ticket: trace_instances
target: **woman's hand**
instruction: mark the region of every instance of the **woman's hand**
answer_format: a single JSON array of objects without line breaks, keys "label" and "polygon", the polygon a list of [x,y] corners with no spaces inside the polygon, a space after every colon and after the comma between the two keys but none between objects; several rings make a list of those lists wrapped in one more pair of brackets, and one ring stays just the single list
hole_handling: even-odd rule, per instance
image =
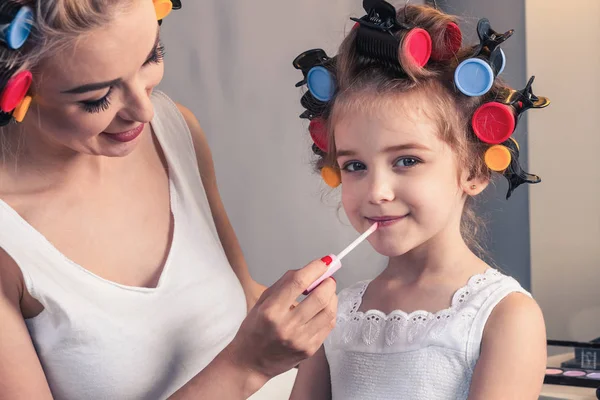
[{"label": "woman's hand", "polygon": [[[327,336],[334,327],[337,309],[336,285],[334,279],[326,279],[299,304],[295,301],[307,288],[328,269],[323,261],[314,261],[301,269],[288,272],[272,286],[264,291],[243,322],[235,338],[209,365],[169,398],[173,400],[204,398],[212,398],[239,400],[248,398],[273,377],[294,367],[301,361],[313,355],[320,347]],[[262,290],[257,286],[257,291]]]},{"label": "woman's hand", "polygon": [[247,310],[251,310],[255,305],[264,292],[267,288],[267,287],[253,280],[249,284],[243,285],[245,293],[247,304]]},{"label": "woman's hand", "polygon": [[316,352],[335,325],[337,306],[336,285],[334,279],[327,279],[300,303],[296,303],[296,299],[319,277],[326,271],[327,267],[321,260],[312,262],[300,270],[289,271],[271,287],[265,290],[242,324],[236,336],[226,350],[233,362],[244,369],[250,370],[262,378],[261,386],[271,378],[292,368]]}]

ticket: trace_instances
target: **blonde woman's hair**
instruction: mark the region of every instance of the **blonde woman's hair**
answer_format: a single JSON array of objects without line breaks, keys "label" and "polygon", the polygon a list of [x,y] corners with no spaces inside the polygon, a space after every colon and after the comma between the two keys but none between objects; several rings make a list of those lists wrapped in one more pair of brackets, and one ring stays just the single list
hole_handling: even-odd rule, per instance
[{"label": "blonde woman's hair", "polygon": [[30,70],[35,75],[38,68],[44,60],[62,50],[71,46],[84,35],[97,28],[104,26],[110,22],[116,14],[125,10],[138,0],[12,0],[14,3],[31,7],[34,12],[34,19],[32,32],[23,47],[17,50],[12,50],[5,46],[0,46],[0,71],[13,70],[17,73],[23,70]]}]

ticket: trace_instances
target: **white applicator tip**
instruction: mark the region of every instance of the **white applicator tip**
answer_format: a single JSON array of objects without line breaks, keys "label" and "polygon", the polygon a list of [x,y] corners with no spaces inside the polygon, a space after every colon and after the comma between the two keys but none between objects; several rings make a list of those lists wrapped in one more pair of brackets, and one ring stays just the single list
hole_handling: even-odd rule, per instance
[{"label": "white applicator tip", "polygon": [[341,259],[349,253],[372,234],[372,233],[376,231],[378,227],[378,223],[376,222],[365,232],[355,240],[341,252],[337,256],[332,254],[329,255],[332,261],[331,262],[328,269],[325,273],[309,286],[309,287],[303,294],[307,295],[323,281],[328,278],[332,276],[335,272],[341,268]]}]

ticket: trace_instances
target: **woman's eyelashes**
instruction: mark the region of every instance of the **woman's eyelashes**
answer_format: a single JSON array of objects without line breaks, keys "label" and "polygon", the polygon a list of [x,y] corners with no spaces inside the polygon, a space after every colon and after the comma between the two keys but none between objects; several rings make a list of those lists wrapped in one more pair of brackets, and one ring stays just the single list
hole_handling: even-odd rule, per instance
[{"label": "woman's eyelashes", "polygon": [[148,65],[149,64],[159,64],[163,61],[165,54],[165,50],[164,46],[160,41],[152,53],[152,54],[144,64],[144,66]]},{"label": "woman's eyelashes", "polygon": [[[110,106],[110,96],[114,88],[111,86],[108,91],[106,95],[99,99],[95,100],[81,101],[80,104],[83,110],[88,113],[98,113],[107,110]],[[150,64],[159,64],[163,61],[165,54],[165,48],[160,42],[155,48],[151,56],[144,62],[143,66],[146,66]]]},{"label": "woman's eyelashes", "polygon": [[[412,168],[423,162],[416,157],[408,156],[403,156],[394,160],[391,167],[395,169],[405,169]],[[367,166],[362,162],[354,160],[343,163],[341,170],[347,172],[351,173],[356,172],[367,170]]]},{"label": "woman's eyelashes", "polygon": [[110,96],[113,90],[112,85],[105,96],[98,100],[82,101],[80,103],[84,111],[90,113],[98,113],[102,111],[106,111],[110,105]]}]

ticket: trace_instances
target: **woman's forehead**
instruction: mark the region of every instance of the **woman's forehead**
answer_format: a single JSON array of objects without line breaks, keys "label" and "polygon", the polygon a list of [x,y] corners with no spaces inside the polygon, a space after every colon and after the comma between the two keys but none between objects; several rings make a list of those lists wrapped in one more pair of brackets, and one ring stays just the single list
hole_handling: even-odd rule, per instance
[{"label": "woman's forehead", "polygon": [[43,85],[49,89],[63,91],[73,87],[91,83],[109,81],[119,78],[124,78],[136,72],[144,62],[153,48],[157,38],[158,28],[154,9],[151,1],[142,1],[125,11],[116,15],[108,25],[91,31],[74,40],[73,45],[64,48],[44,61],[39,70],[43,75]]}]

